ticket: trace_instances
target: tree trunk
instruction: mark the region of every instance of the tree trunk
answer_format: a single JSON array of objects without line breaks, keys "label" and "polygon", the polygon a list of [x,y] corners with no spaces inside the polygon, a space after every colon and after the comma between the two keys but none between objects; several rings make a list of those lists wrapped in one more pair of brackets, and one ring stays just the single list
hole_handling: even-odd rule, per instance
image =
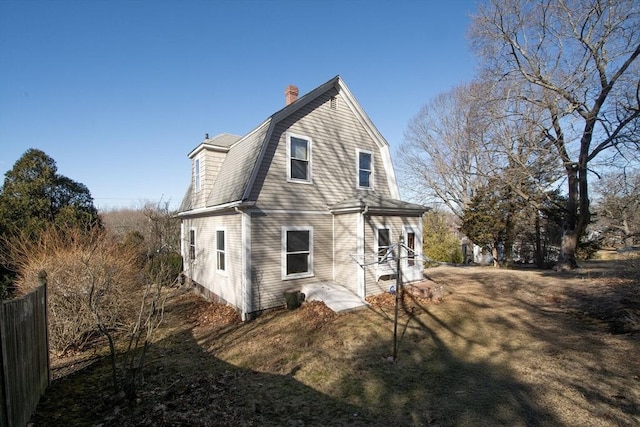
[{"label": "tree trunk", "polygon": [[560,270],[574,269],[578,267],[576,257],[576,253],[578,238],[578,230],[576,229],[578,224],[578,193],[579,189],[578,180],[578,165],[575,163],[570,163],[565,166],[568,180],[568,196],[566,214],[564,221],[564,229],[559,257],[555,269]]},{"label": "tree trunk", "polygon": [[583,149],[580,158],[580,162],[578,166],[578,192],[579,198],[577,222],[576,228],[577,234],[577,244],[584,235],[585,237],[587,227],[591,221],[590,206],[590,202],[588,193],[587,164],[587,154]]},{"label": "tree trunk", "polygon": [[544,267],[544,257],[542,251],[541,235],[540,212],[539,210],[536,210],[535,225],[535,253],[536,263],[539,269]]},{"label": "tree trunk", "polygon": [[577,236],[575,230],[565,230],[563,234],[561,248],[561,252],[557,263],[555,269],[559,271],[579,268],[576,260]]},{"label": "tree trunk", "polygon": [[501,265],[500,264],[498,258],[498,246],[495,242],[492,248],[493,266],[497,268]]},{"label": "tree trunk", "polygon": [[515,222],[513,219],[515,212],[516,208],[513,203],[509,203],[509,211],[506,217],[505,225],[504,242],[504,262],[507,266],[513,262],[513,247],[515,239]]}]

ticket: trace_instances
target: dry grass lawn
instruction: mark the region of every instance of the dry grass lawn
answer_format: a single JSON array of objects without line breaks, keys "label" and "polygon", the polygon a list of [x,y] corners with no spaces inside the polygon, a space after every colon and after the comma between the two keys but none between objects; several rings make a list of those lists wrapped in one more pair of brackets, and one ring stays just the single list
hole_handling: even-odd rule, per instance
[{"label": "dry grass lawn", "polygon": [[33,420],[33,425],[310,426],[370,425],[443,426],[640,426],[640,280],[637,261],[593,261],[570,273],[525,269],[501,270],[485,267],[438,267],[426,270],[428,287],[445,286],[442,302],[407,297],[400,313],[398,359],[392,362],[393,297],[374,298],[369,309],[337,315],[320,303],[307,303],[296,311],[274,310],[244,324],[226,307],[206,302],[185,290],[173,290],[166,309],[166,320],[157,343],[151,348],[138,401],[131,406],[110,392],[107,364],[99,358],[75,373],[67,360],[55,360],[57,377],[42,399]]}]

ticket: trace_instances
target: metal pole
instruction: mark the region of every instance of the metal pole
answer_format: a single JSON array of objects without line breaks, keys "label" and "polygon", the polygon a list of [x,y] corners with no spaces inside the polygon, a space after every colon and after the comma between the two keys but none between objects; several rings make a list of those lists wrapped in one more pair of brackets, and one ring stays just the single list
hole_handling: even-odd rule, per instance
[{"label": "metal pole", "polygon": [[395,362],[397,359],[398,343],[397,337],[398,319],[399,303],[401,296],[401,288],[402,284],[401,275],[401,253],[403,246],[403,238],[402,233],[399,238],[399,242],[397,246],[396,261],[396,289],[395,304],[394,323],[393,346],[393,353],[392,357]]}]

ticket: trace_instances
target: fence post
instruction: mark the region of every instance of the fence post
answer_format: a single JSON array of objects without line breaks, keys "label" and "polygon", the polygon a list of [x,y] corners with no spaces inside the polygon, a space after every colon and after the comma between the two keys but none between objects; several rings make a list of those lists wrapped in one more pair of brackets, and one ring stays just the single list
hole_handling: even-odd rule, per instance
[{"label": "fence post", "polygon": [[26,424],[34,412],[41,397],[50,383],[50,363],[48,347],[47,284],[47,274],[42,270],[38,275],[39,286],[27,294],[15,299],[0,302],[0,427],[22,426]]},{"label": "fence post", "polygon": [[[7,399],[6,395],[8,387],[5,369],[7,368],[5,361],[7,357],[5,353],[5,346],[4,342],[5,338],[3,334],[3,324],[0,322],[0,427],[9,427],[9,419]],[[0,319],[4,319],[4,304],[3,300],[0,300]]]},{"label": "fence post", "polygon": [[38,274],[38,278],[39,286],[43,286],[44,298],[44,322],[45,336],[46,346],[47,380],[46,389],[51,383],[50,357],[49,340],[49,333],[48,320],[49,316],[48,293],[48,278],[47,274],[45,270],[40,270]]}]

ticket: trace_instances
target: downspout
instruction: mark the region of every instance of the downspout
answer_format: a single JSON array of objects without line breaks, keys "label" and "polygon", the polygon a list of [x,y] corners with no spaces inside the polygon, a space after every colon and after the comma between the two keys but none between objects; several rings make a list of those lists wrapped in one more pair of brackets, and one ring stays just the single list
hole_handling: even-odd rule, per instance
[{"label": "downspout", "polygon": [[332,279],[335,283],[336,279],[336,244],[335,219],[335,215],[336,214],[332,213]]},{"label": "downspout", "polygon": [[[363,243],[362,241],[363,247],[363,264],[367,265],[366,264],[366,224],[367,226],[366,220],[366,216],[369,210],[369,206],[365,204],[364,210],[362,211],[363,225]],[[366,296],[367,289],[366,280],[367,275],[366,274],[367,269],[363,266],[363,277],[362,296],[363,300]]]}]

